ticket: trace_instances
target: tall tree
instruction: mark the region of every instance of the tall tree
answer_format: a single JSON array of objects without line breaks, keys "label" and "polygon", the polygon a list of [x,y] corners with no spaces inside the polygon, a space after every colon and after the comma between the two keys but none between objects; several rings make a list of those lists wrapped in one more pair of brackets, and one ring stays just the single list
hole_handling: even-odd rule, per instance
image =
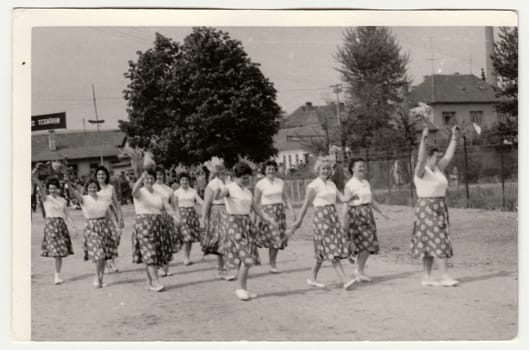
[{"label": "tall tree", "polygon": [[343,124],[349,134],[348,143],[352,148],[373,146],[383,139],[377,138],[376,131],[382,128],[387,128],[397,106],[402,102],[404,94],[409,84],[407,73],[408,55],[401,53],[401,49],[396,40],[387,27],[359,27],[355,29],[349,28],[345,30],[343,46],[338,49],[335,57],[339,65],[338,70],[346,87],[346,101],[348,116]]},{"label": "tall tree", "polygon": [[500,27],[499,40],[494,45],[494,53],[492,57],[494,68],[499,78],[499,85],[496,90],[497,96],[501,99],[497,106],[498,112],[508,115],[508,121],[517,125],[518,109],[518,28]]},{"label": "tall tree", "polygon": [[[139,54],[138,63],[130,63],[129,72],[125,75],[132,80],[124,94],[129,106],[129,121],[121,123],[121,128],[130,135],[144,135],[153,150],[156,160],[167,164],[180,162],[186,165],[196,164],[217,156],[223,157],[229,165],[233,164],[242,156],[258,162],[265,160],[277,152],[273,147],[273,135],[278,132],[281,109],[276,102],[276,91],[272,83],[261,72],[258,64],[251,61],[244,49],[241,42],[230,38],[228,33],[209,27],[196,27],[180,45],[158,34],[154,49]],[[169,47],[156,45],[158,41],[169,43]],[[164,59],[168,55],[174,59],[166,65]],[[149,89],[150,100],[142,92]],[[158,59],[146,60],[149,55]],[[144,63],[155,67],[143,67]],[[177,48],[177,53],[170,55]]]}]

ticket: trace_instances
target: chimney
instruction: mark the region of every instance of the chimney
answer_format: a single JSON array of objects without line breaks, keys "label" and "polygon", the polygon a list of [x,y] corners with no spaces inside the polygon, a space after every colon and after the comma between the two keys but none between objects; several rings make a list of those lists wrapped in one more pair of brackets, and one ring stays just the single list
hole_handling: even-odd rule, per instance
[{"label": "chimney", "polygon": [[56,135],[54,130],[49,130],[48,133],[48,140],[49,150],[52,151],[56,151]]},{"label": "chimney", "polygon": [[493,27],[485,27],[485,32],[486,66],[486,82],[491,85],[497,87],[497,78],[495,70],[493,65],[494,45],[494,38]]},{"label": "chimney", "polygon": [[312,108],[312,102],[309,101],[305,103],[306,109],[307,110],[311,110]]}]

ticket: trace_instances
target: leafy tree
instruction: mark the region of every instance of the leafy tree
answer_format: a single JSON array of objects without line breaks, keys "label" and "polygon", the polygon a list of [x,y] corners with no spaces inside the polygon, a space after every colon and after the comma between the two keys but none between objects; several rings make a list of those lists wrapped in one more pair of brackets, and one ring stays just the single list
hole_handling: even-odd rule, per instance
[{"label": "leafy tree", "polygon": [[349,136],[348,143],[351,148],[366,147],[372,146],[384,140],[376,136],[376,131],[382,128],[387,128],[398,104],[403,100],[403,95],[409,84],[406,68],[409,60],[408,55],[401,53],[401,49],[388,28],[382,27],[359,27],[355,29],[349,28],[345,30],[343,46],[338,49],[335,57],[339,65],[338,70],[346,87],[346,102],[348,115],[343,124]]},{"label": "leafy tree", "polygon": [[139,52],[138,62],[129,62],[129,70],[126,75],[131,81],[124,93],[128,103],[129,121],[122,121],[120,127],[129,135],[140,135],[144,145],[152,149],[156,160],[166,164],[179,163],[190,165],[205,161],[216,155],[224,158],[228,165],[232,165],[242,156],[258,162],[265,160],[277,152],[273,147],[273,135],[279,130],[280,108],[276,102],[276,91],[272,84],[261,72],[257,63],[252,62],[243,48],[241,42],[230,38],[229,34],[213,28],[197,27],[179,44],[157,33],[154,47],[144,53]]},{"label": "leafy tree", "polygon": [[497,96],[502,99],[497,105],[498,112],[508,115],[513,123],[517,123],[518,109],[518,27],[513,28],[501,27],[499,35],[499,41],[494,44],[494,53],[492,56],[494,68],[497,74],[500,79],[499,86],[496,90]]}]

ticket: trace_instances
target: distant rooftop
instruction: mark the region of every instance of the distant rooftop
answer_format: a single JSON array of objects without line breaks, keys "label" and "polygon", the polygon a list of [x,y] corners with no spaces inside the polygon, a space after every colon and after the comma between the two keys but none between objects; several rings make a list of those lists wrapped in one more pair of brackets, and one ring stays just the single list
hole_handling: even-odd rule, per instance
[{"label": "distant rooftop", "polygon": [[[417,102],[423,102],[428,104],[435,103],[492,103],[497,101],[493,87],[489,84],[476,76],[471,74],[453,74],[451,75],[440,75],[426,76],[421,84],[412,89],[412,93],[413,99]],[[433,90],[435,95],[432,97],[432,78],[433,80]]]},{"label": "distant rooftop", "polygon": [[[72,159],[95,158],[99,157],[99,139],[96,131],[55,131],[56,150],[52,151],[49,147],[49,136],[47,132],[45,133],[32,134],[32,162],[64,159],[65,158]],[[118,156],[125,137],[125,134],[119,130],[102,130],[100,132],[102,156],[107,157]]]}]

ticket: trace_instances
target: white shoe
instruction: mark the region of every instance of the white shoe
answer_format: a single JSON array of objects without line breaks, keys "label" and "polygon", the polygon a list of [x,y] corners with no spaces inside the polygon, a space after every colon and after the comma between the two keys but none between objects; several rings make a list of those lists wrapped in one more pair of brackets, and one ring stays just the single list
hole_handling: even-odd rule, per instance
[{"label": "white shoe", "polygon": [[56,275],[54,279],[54,284],[58,285],[63,283],[65,281],[63,280],[57,275]]},{"label": "white shoe", "polygon": [[440,283],[442,287],[454,287],[458,285],[459,283],[460,282],[454,279],[448,278],[446,279],[442,279]]},{"label": "white shoe", "polygon": [[315,281],[311,279],[307,279],[307,281],[306,281],[308,285],[313,287],[324,288],[325,286],[325,284]]},{"label": "white shoe", "polygon": [[163,291],[165,287],[163,285],[159,284],[160,285],[154,286],[155,285],[148,286],[148,288],[150,291],[159,292]]},{"label": "white shoe", "polygon": [[235,292],[236,296],[242,301],[247,301],[251,299],[251,298],[247,291],[243,289],[237,289]]},{"label": "white shoe", "polygon": [[430,279],[424,279],[423,281],[422,279],[421,285],[424,287],[436,286],[440,286],[441,284],[437,281]]},{"label": "white shoe", "polygon": [[360,282],[370,282],[373,280],[370,277],[364,274],[362,274],[356,273],[356,280]]},{"label": "white shoe", "polygon": [[353,279],[349,281],[343,284],[345,285],[343,286],[344,290],[348,290],[358,281],[355,279]]},{"label": "white shoe", "polygon": [[280,272],[280,270],[276,267],[271,267],[270,270],[271,273],[274,274],[279,274]]}]

